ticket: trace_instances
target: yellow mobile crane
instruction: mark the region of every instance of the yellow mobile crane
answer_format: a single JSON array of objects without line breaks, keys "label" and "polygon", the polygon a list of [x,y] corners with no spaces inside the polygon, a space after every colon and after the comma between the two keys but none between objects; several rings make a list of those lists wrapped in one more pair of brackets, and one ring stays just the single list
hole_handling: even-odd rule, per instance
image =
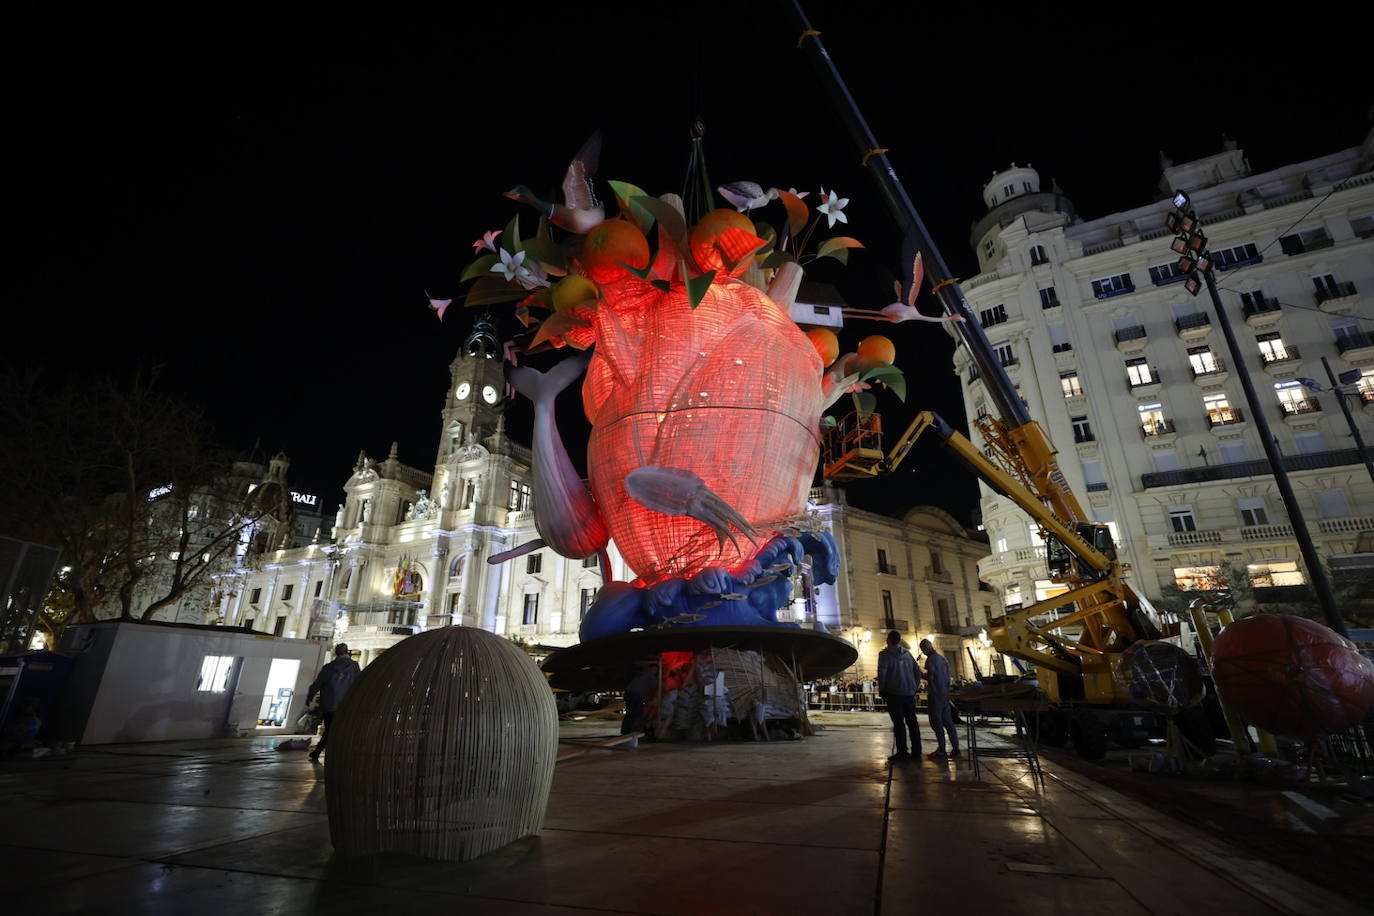
[{"label": "yellow mobile crane", "polygon": [[[824,45],[797,0],[790,3],[800,36],[797,46],[811,56],[868,169],[904,235],[904,264],[920,252],[934,293],[946,313],[964,319],[950,325],[968,351],[983,382],[993,414],[979,420],[978,427],[996,460],[989,458],[935,413],[920,413],[889,454],[883,451],[880,420],[852,415],[827,432],[823,472],[828,479],[843,480],[877,476],[898,466],[918,437],[931,432],[994,491],[1009,498],[1036,520],[1044,537],[1051,580],[1069,586],[1065,592],[992,621],[988,634],[997,650],[1035,664],[1041,687],[1056,708],[1035,721],[1044,741],[1070,736],[1083,756],[1101,756],[1108,736],[1126,745],[1163,732],[1162,717],[1139,706],[1113,676],[1113,664],[1133,642],[1178,635],[1178,624],[1166,627],[1147,601],[1124,580],[1108,528],[1087,518],[1057,464],[1053,444],[1027,410],[895,172],[884,146],[874,137]],[[1195,743],[1214,747],[1210,722],[1199,709],[1191,709],[1178,724]]]}]

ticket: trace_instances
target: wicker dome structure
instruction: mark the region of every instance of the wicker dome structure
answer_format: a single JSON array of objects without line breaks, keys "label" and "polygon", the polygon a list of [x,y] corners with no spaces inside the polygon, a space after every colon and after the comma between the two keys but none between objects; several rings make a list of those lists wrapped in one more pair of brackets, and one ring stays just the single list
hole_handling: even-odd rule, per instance
[{"label": "wicker dome structure", "polygon": [[414,635],[391,648],[364,669],[333,720],[325,777],[331,838],[337,851],[347,856],[392,852],[463,862],[540,831],[550,791],[557,748],[557,716],[553,694],[535,663],[514,643],[477,628],[449,627]]}]

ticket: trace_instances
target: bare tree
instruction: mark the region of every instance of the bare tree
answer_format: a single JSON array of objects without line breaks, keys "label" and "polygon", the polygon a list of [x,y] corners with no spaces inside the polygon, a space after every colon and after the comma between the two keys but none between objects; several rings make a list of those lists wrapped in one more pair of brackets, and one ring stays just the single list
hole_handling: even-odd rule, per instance
[{"label": "bare tree", "polygon": [[207,590],[208,573],[233,561],[238,545],[270,514],[284,519],[282,501],[245,499],[246,483],[234,479],[232,454],[217,445],[200,410],[166,393],[154,373],[140,373],[126,380],[106,376],[90,381],[48,382],[41,374],[10,374],[0,379],[0,436],[8,445],[0,451],[0,465],[14,496],[0,507],[0,531],[61,547],[63,573],[58,576],[41,625],[52,636],[65,625],[90,621],[112,612],[122,618],[134,618],[136,597],[152,598],[139,615],[144,620],[189,596]]}]

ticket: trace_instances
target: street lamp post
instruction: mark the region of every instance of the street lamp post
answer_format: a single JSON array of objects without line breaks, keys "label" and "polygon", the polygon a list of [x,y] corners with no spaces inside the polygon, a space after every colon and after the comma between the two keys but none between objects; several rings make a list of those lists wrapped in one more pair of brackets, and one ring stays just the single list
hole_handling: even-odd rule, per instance
[{"label": "street lamp post", "polygon": [[1353,440],[1370,475],[1372,481],[1374,481],[1374,458],[1366,447],[1346,400],[1349,393],[1341,387],[1326,357],[1322,356],[1322,362],[1325,370],[1340,407],[1348,425]]},{"label": "street lamp post", "polygon": [[1173,200],[1175,210],[1166,221],[1171,231],[1179,232],[1171,248],[1182,256],[1176,267],[1182,273],[1193,273],[1185,282],[1185,288],[1194,296],[1200,290],[1197,275],[1201,275],[1210,296],[1219,325],[1234,364],[1264,450],[1318,600],[1330,628],[1342,636],[1349,637],[1338,609],[1325,567],[1316,551],[1263,408],[1259,401],[1246,363],[1239,348],[1230,322],[1219,296],[1206,237],[1185,193],[1177,192]]}]

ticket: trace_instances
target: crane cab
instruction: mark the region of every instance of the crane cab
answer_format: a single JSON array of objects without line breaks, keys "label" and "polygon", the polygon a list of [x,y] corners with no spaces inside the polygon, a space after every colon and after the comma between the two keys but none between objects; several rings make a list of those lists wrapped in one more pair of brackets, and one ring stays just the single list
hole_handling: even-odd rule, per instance
[{"label": "crane cab", "polygon": [[[1101,574],[1088,565],[1080,561],[1076,552],[1055,535],[1045,535],[1046,561],[1051,580],[1056,582],[1072,580],[1088,580],[1100,578]],[[1117,560],[1117,550],[1107,525],[1084,522],[1074,524],[1074,530],[1084,543],[1113,561]]]}]

